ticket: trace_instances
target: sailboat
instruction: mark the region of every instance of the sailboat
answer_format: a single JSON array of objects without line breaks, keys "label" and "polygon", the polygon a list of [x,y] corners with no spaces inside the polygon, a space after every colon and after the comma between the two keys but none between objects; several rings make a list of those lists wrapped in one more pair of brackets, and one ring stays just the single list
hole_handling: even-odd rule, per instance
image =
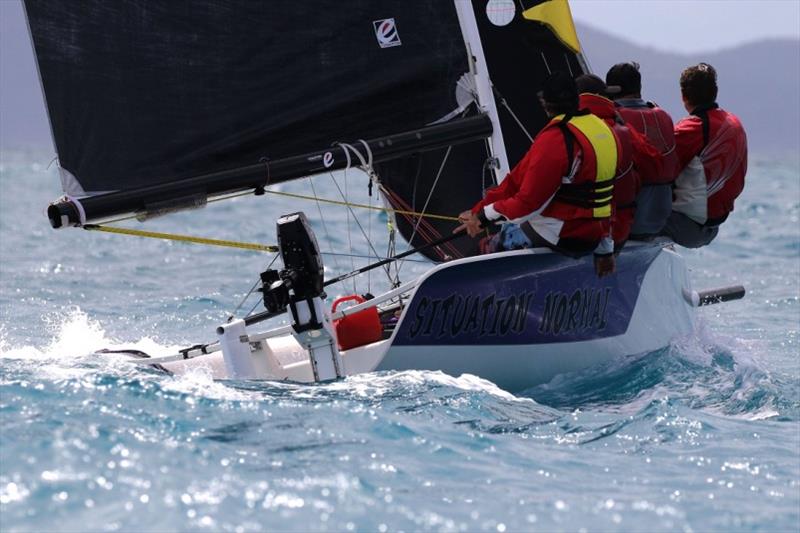
[{"label": "sailboat", "polygon": [[[589,72],[566,0],[442,0],[430,3],[387,0],[253,2],[249,0],[148,2],[24,0],[58,158],[64,197],[50,204],[47,213],[53,228],[75,227],[159,237],[168,235],[116,227],[108,222],[131,216],[141,221],[241,194],[263,195],[282,182],[348,168],[364,169],[410,249],[354,271],[325,280],[324,260],[305,213],[274,213],[283,266],[260,273],[264,311],[225,321],[204,341],[164,356],[122,349],[127,361],[178,373],[203,366],[218,379],[259,379],[319,382],[372,371],[422,369],[481,376],[512,392],[618,357],[657,350],[692,331],[696,306],[742,297],[741,286],[702,292],[693,291],[684,261],[669,241],[632,244],[619,255],[616,274],[598,279],[589,260],[570,258],[539,248],[480,255],[476,241],[455,233],[452,217],[432,215],[467,210],[520,160],[547,119],[535,96],[547,74],[559,69],[575,76]],[[346,308],[330,307],[325,288],[416,252],[431,260],[431,268],[418,278],[373,297]],[[290,324],[269,328],[272,321],[289,317]]]}]

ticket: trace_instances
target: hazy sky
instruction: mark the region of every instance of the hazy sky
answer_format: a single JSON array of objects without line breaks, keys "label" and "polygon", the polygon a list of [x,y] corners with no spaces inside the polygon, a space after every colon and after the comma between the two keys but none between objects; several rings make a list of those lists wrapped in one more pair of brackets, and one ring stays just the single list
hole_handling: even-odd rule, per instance
[{"label": "hazy sky", "polygon": [[800,38],[800,0],[570,0],[571,10],[576,21],[586,23],[612,34],[625,37],[637,44],[674,52],[709,52],[743,43],[771,37],[789,37]]},{"label": "hazy sky", "polygon": [[[675,52],[696,52],[716,50],[755,40],[772,37],[789,37],[800,38],[800,0],[571,0],[572,14],[578,20],[640,44]],[[20,0],[0,0],[0,146],[35,144],[49,144],[50,136],[27,30]]]}]

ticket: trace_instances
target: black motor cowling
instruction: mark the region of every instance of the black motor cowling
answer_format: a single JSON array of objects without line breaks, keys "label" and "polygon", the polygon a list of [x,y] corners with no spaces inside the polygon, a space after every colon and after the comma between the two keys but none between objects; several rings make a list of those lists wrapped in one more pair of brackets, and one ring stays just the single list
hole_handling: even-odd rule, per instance
[{"label": "black motor cowling", "polygon": [[[324,295],[324,269],[317,241],[304,213],[298,212],[281,217],[277,222],[277,236],[284,267],[282,271],[268,270],[261,274],[264,305],[268,311],[273,312],[284,309],[290,303],[313,298]],[[290,289],[294,295],[289,294]]]}]

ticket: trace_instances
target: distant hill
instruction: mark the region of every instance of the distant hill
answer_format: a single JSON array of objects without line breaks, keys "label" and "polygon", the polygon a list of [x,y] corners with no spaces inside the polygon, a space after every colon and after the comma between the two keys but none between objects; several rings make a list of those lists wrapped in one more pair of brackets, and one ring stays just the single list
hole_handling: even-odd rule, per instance
[{"label": "distant hill", "polygon": [[720,106],[738,115],[747,130],[749,145],[753,151],[764,154],[800,153],[800,40],[782,39],[760,41],[717,52],[702,54],[684,54],[670,53],[636,45],[586,25],[578,25],[578,31],[585,53],[593,71],[603,78],[609,67],[618,62],[633,60],[640,63],[643,82],[643,96],[668,110],[676,120],[686,115],[680,98],[679,75],[685,67],[705,60],[718,70],[719,98]]}]

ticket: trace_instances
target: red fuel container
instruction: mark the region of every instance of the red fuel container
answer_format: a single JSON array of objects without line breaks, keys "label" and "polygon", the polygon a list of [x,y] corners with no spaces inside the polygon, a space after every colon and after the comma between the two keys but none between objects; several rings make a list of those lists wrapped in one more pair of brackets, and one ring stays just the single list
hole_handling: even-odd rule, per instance
[{"label": "red fuel container", "polygon": [[[339,350],[345,350],[378,341],[382,338],[382,328],[377,307],[372,307],[334,321],[334,326],[336,333]],[[357,304],[364,303],[365,299],[358,295],[350,295],[335,300],[332,307],[332,312],[335,313],[339,304],[346,302],[353,301]]]}]

